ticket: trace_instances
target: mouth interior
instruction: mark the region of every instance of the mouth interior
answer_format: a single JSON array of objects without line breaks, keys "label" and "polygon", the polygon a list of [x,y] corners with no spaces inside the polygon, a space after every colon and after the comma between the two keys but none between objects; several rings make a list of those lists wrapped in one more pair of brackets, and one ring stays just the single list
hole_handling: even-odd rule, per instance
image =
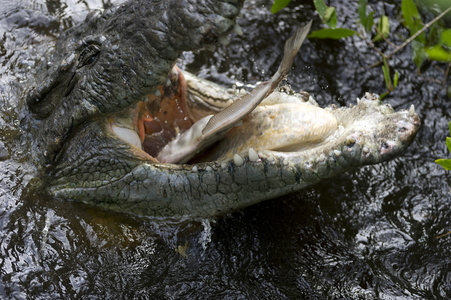
[{"label": "mouth interior", "polygon": [[[215,160],[219,157],[224,158],[229,158],[235,153],[247,151],[251,148],[255,150],[264,150],[290,152],[312,147],[321,143],[335,133],[338,127],[337,120],[330,114],[326,116],[324,111],[318,107],[305,103],[306,99],[300,100],[304,103],[287,103],[285,98],[282,103],[272,103],[272,95],[263,101],[265,107],[259,107],[249,116],[244,118],[240,126],[230,129],[226,139],[216,143],[209,150],[200,152],[191,162],[198,162]],[[113,132],[121,139],[150,155],[152,161],[159,162],[156,158],[161,150],[170,142],[188,129],[206,114],[214,114],[218,111],[200,112],[188,104],[188,91],[186,79],[178,68],[174,67],[169,74],[166,83],[158,88],[157,92],[146,97],[145,101],[139,103],[133,111],[131,119],[116,117],[110,122]],[[225,152],[224,149],[232,149]]]},{"label": "mouth interior", "polygon": [[189,129],[197,120],[191,116],[187,104],[187,100],[188,94],[186,81],[181,71],[175,65],[168,76],[168,78],[164,85],[159,86],[155,93],[147,95],[144,101],[138,103],[136,107],[131,113],[131,117],[125,116],[114,116],[109,122],[112,130],[119,138],[135,147],[140,149],[150,155],[152,159],[157,162],[156,158],[159,152],[171,141],[180,134]]},{"label": "mouth interior", "polygon": [[147,95],[147,102],[140,103],[137,110],[136,125],[142,145],[142,148],[146,153],[155,158],[164,146],[178,135],[182,133],[191,127],[195,121],[190,117],[187,105],[187,85],[182,73],[176,66],[169,74],[166,84],[158,88],[158,95]]}]

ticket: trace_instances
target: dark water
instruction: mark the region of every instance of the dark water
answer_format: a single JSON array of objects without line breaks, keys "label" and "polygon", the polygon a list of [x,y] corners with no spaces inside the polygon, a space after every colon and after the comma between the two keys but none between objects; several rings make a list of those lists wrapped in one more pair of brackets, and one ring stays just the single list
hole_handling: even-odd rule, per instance
[{"label": "dark water", "polygon": [[[30,182],[33,168],[26,164],[27,143],[19,138],[22,99],[36,63],[62,30],[80,22],[90,10],[111,6],[119,1],[15,1],[0,0],[0,92],[0,298],[46,299],[50,298],[129,299],[133,298],[172,299],[207,298],[254,299],[262,298],[284,299],[442,299],[451,298],[451,235],[450,182],[451,176],[434,163],[435,158],[450,157],[444,142],[451,110],[451,101],[445,94],[451,80],[442,85],[446,64],[426,63],[419,76],[411,59],[410,47],[391,60],[391,66],[400,73],[399,86],[385,101],[397,109],[407,108],[413,103],[424,124],[412,146],[401,156],[388,163],[364,168],[321,183],[298,194],[265,202],[217,220],[159,220],[107,212],[88,206],[39,198],[23,187]],[[230,85],[237,80],[253,83],[266,78],[276,70],[284,40],[290,35],[292,28],[312,17],[312,5],[295,3],[274,17],[260,1],[250,1],[239,22],[245,33],[243,37],[231,36],[232,43],[211,53],[186,54],[180,65],[204,77]],[[381,68],[366,69],[379,57],[357,37],[344,41],[310,40],[305,43],[289,81],[293,88],[308,90],[322,106],[330,104],[349,105],[366,91],[382,93],[385,87]],[[399,4],[372,1],[371,6],[378,12],[384,10],[391,20],[392,40],[399,44],[408,33],[399,22]],[[350,1],[338,7],[339,22],[353,29],[357,17],[356,3]],[[314,15],[314,27],[319,28],[318,18]],[[385,51],[391,51],[387,46],[378,45]]]}]

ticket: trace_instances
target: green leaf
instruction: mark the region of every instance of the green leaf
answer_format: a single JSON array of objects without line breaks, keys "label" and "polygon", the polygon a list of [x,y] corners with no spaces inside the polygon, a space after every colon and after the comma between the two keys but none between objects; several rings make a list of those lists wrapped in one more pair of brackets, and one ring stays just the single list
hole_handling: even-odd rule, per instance
[{"label": "green leaf", "polygon": [[314,0],[314,4],[317,11],[323,23],[327,24],[330,28],[334,28],[336,27],[337,19],[335,8],[336,7],[329,7],[325,4],[325,0]]},{"label": "green leaf", "polygon": [[367,1],[365,0],[359,0],[359,5],[358,3],[359,8],[358,9],[360,21],[363,24],[367,23],[366,22],[367,16],[366,11],[367,5]]},{"label": "green leaf", "polygon": [[390,91],[392,90],[392,84],[390,75],[389,68],[387,61],[384,56],[383,60],[383,64],[382,68],[387,89]]},{"label": "green leaf", "polygon": [[[421,23],[421,18],[416,6],[413,1],[414,0],[402,0],[401,7],[404,18],[405,21],[407,26],[410,30],[412,35],[414,34],[424,26]],[[415,39],[417,40],[424,44],[425,44],[425,35],[426,34],[422,33]]]},{"label": "green leaf", "polygon": [[446,140],[446,144],[449,151],[451,152],[451,137],[447,137]]},{"label": "green leaf", "polygon": [[336,11],[334,7],[328,7],[325,12],[325,14],[324,19],[329,27],[334,28],[336,27],[337,19]]},{"label": "green leaf", "polygon": [[[402,0],[401,7],[404,18],[406,24],[411,30],[415,30],[417,28],[418,24],[418,20],[422,21],[421,20],[419,13],[413,0]],[[417,31],[413,32],[414,33]]]},{"label": "green leaf", "polygon": [[434,161],[436,162],[436,163],[440,165],[446,170],[451,170],[451,159],[438,159]]},{"label": "green leaf", "polygon": [[428,57],[431,60],[439,61],[444,62],[451,62],[451,52],[448,51],[441,46],[439,45],[434,45],[436,46],[430,47],[425,50]]},{"label": "green leaf", "polygon": [[371,12],[368,16],[366,13],[367,4],[367,0],[359,0],[359,7],[358,12],[359,10],[359,16],[360,22],[364,28],[367,33],[370,33],[374,22],[373,17],[374,12]]},{"label": "green leaf", "polygon": [[371,12],[367,19],[365,26],[367,32],[370,33],[372,29],[374,22],[373,16],[374,12]]},{"label": "green leaf", "polygon": [[324,18],[327,7],[326,3],[325,5],[325,0],[313,0],[315,7],[318,12],[321,19],[324,20],[323,18]]},{"label": "green leaf", "polygon": [[352,30],[344,28],[337,28],[333,29],[329,28],[326,28],[315,31],[313,31],[309,36],[308,34],[308,38],[317,38],[324,39],[328,38],[333,39],[339,39],[348,37],[354,35],[356,32]]},{"label": "green leaf", "polygon": [[389,20],[387,16],[381,16],[379,20],[378,27],[378,32],[377,36],[373,39],[373,41],[377,41],[383,38],[387,38],[390,32]]},{"label": "green leaf", "polygon": [[442,32],[440,38],[440,42],[444,45],[451,47],[451,29],[447,29]]},{"label": "green leaf", "polygon": [[[434,161],[440,165],[447,170],[451,170],[451,159],[438,159]],[[446,144],[449,151],[451,152],[451,137],[447,137],[446,140]],[[449,122],[449,132],[451,136],[451,122]]]},{"label": "green leaf", "polygon": [[274,0],[274,2],[271,8],[271,13],[275,14],[276,13],[287,6],[291,1],[292,0]]}]

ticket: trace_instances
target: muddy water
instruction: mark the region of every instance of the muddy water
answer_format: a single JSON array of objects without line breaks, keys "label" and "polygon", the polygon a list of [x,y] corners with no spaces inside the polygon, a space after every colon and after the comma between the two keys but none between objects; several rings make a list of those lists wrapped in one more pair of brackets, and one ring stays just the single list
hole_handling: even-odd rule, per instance
[{"label": "muddy water", "polygon": [[[25,163],[29,149],[18,122],[24,114],[20,107],[35,64],[60,31],[80,22],[89,11],[117,4],[105,1],[12,1],[0,0],[0,61],[1,65],[0,80],[0,298],[46,299],[51,298],[151,298],[155,299],[226,298],[322,299],[327,298],[374,299],[434,299],[451,298],[451,235],[442,236],[451,230],[450,175],[433,162],[436,158],[449,156],[444,145],[451,108],[451,102],[439,80],[444,80],[444,66],[436,63],[426,64],[418,76],[408,47],[390,62],[400,74],[399,86],[385,101],[397,109],[407,108],[413,103],[424,124],[412,146],[401,156],[388,163],[364,168],[321,183],[298,194],[265,202],[226,217],[213,220],[161,220],[106,212],[89,206],[46,199],[30,193],[24,186],[32,183],[33,167]],[[226,84],[233,84],[236,80],[253,83],[274,73],[280,60],[283,41],[290,35],[292,27],[312,17],[312,4],[295,4],[273,17],[260,1],[250,1],[239,22],[245,33],[243,37],[231,36],[232,42],[228,47],[220,47],[214,52],[187,53],[180,65],[204,77]],[[367,69],[377,58],[373,50],[357,38],[344,41],[310,40],[304,44],[289,82],[295,90],[303,89],[311,93],[322,106],[330,104],[349,105],[366,91],[384,93],[384,83],[381,68]],[[384,9],[391,21],[391,30],[397,33],[391,38],[400,45],[399,36],[408,34],[398,22],[399,4],[372,2],[374,10]],[[357,15],[356,4],[350,2],[338,8],[339,20],[352,29]],[[320,23],[315,15],[314,28]]]}]

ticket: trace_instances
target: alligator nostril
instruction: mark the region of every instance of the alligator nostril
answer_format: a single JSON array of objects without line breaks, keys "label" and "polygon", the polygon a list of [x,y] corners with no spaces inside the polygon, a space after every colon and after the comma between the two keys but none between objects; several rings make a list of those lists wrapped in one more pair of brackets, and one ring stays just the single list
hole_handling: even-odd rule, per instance
[{"label": "alligator nostril", "polygon": [[381,143],[381,148],[386,149],[390,148],[389,147],[388,143],[384,141]]},{"label": "alligator nostril", "polygon": [[402,133],[403,132],[407,131],[407,128],[403,126],[404,127],[399,128],[399,130],[398,131]]}]

